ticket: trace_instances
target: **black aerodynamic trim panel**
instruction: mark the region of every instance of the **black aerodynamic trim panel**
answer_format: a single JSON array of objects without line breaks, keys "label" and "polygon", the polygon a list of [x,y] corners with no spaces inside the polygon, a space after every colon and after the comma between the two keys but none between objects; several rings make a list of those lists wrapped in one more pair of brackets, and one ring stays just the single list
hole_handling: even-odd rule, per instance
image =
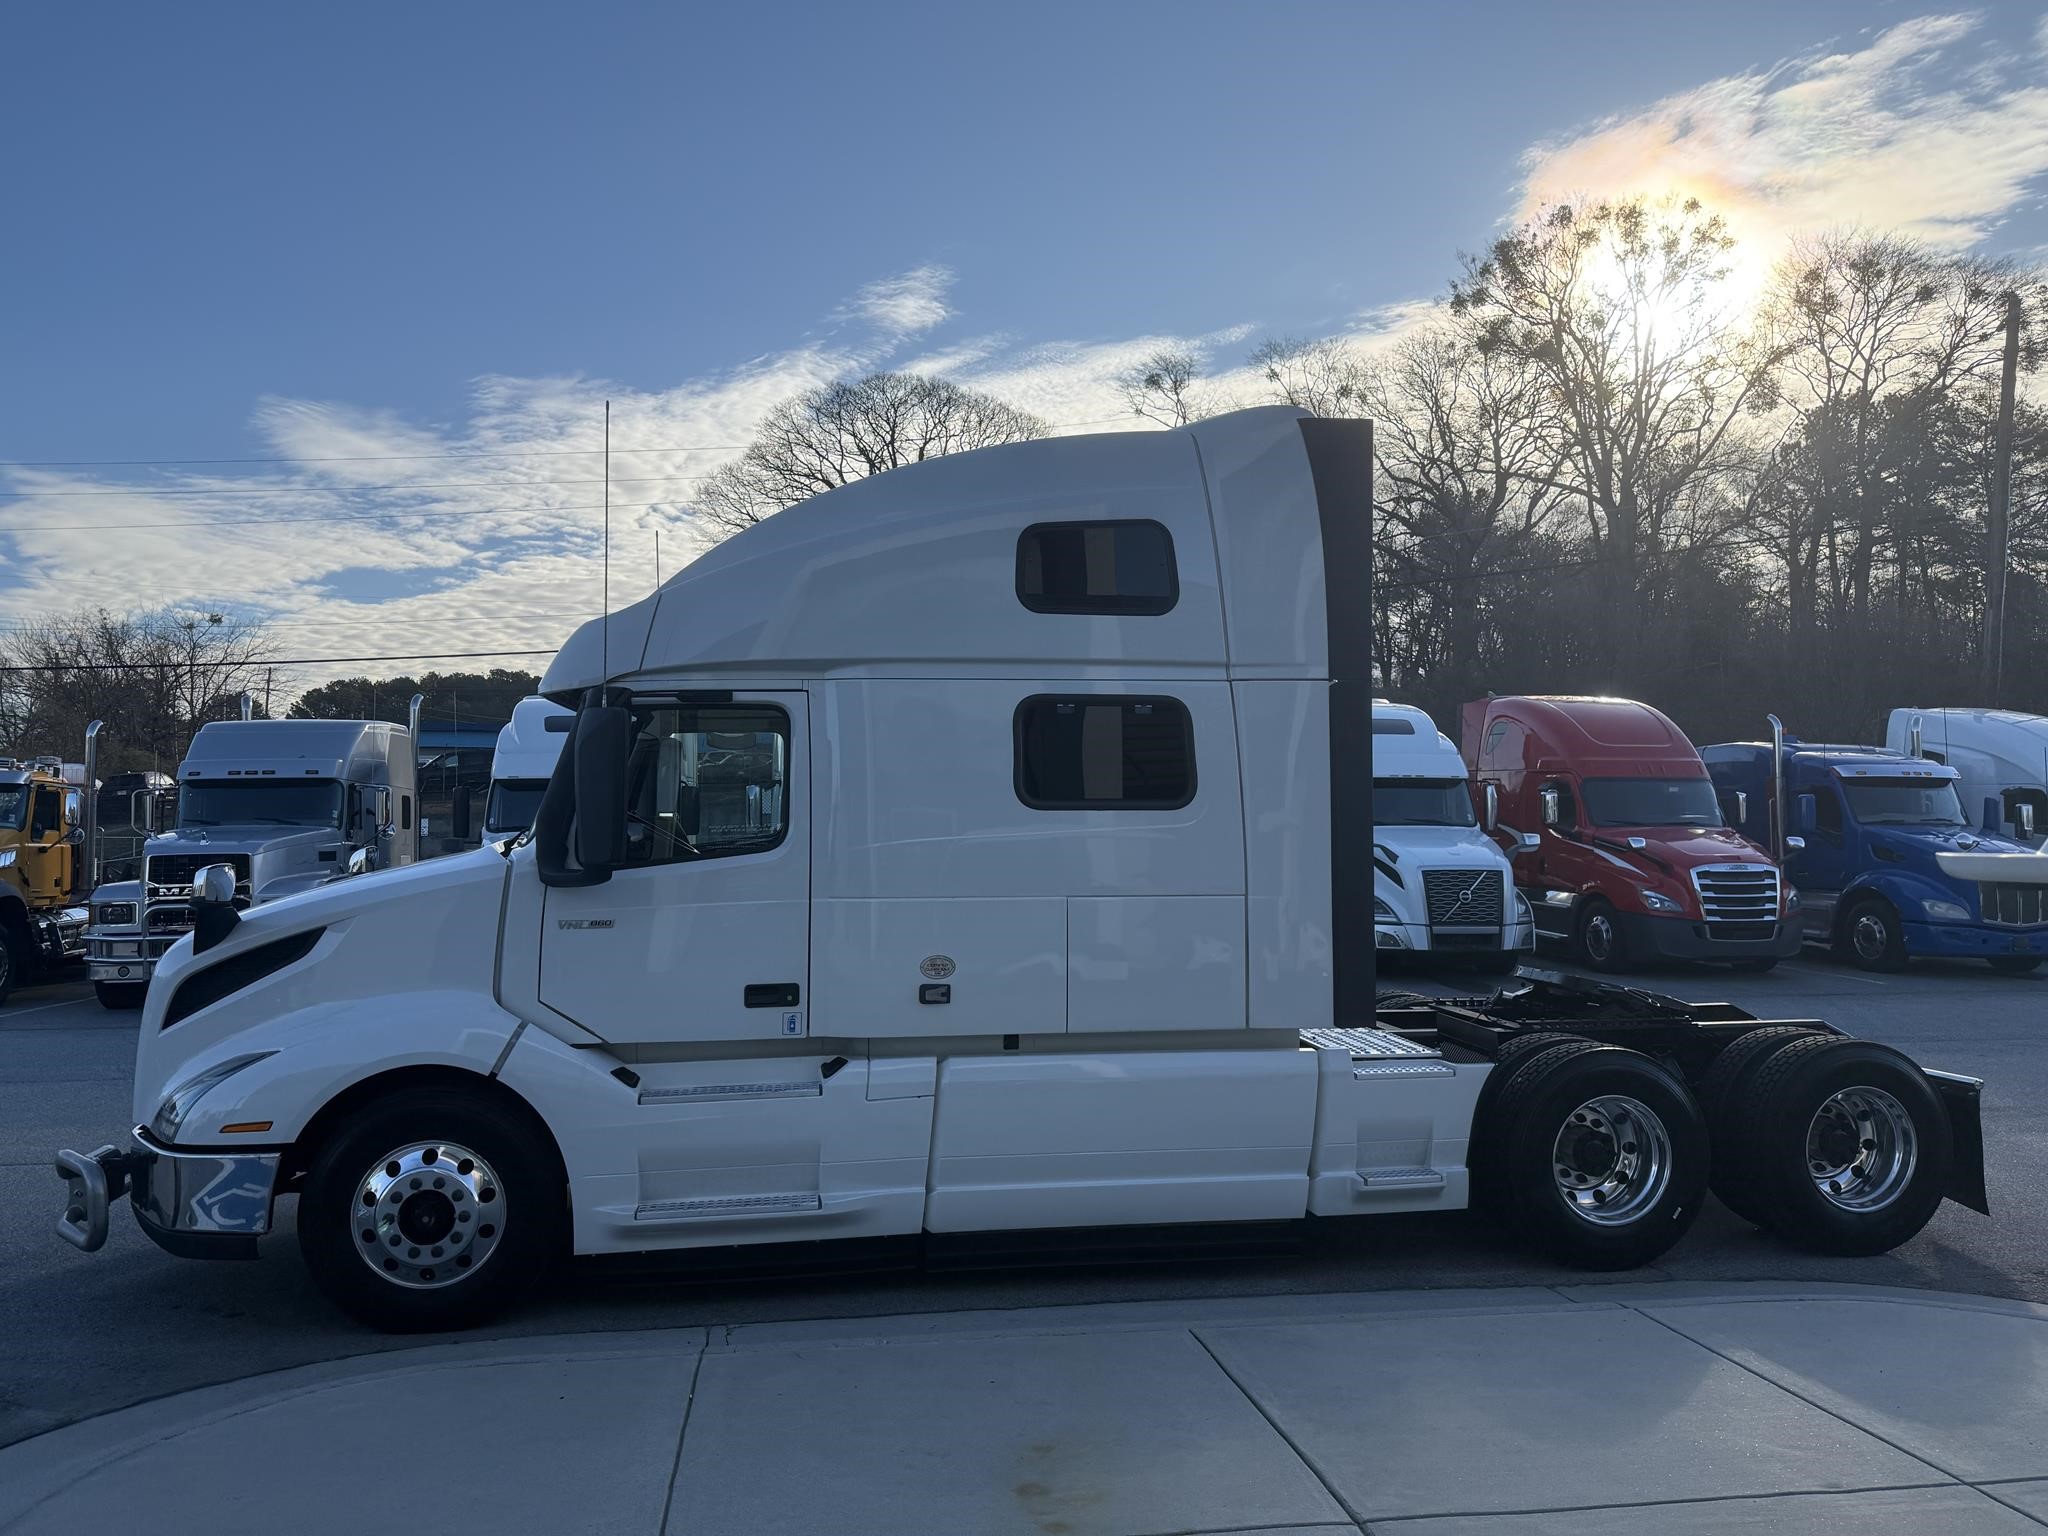
[{"label": "black aerodynamic trim panel", "polygon": [[1306,417],[1299,422],[1316,492],[1323,556],[1329,677],[1333,992],[1333,1019],[1338,1027],[1371,1023],[1375,1013],[1376,957],[1372,936],[1372,774],[1371,565],[1373,438],[1370,420]]},{"label": "black aerodynamic trim panel", "polygon": [[196,971],[180,982],[166,1009],[163,1028],[169,1028],[192,1015],[307,956],[324,932],[324,927],[316,927],[254,947]]}]

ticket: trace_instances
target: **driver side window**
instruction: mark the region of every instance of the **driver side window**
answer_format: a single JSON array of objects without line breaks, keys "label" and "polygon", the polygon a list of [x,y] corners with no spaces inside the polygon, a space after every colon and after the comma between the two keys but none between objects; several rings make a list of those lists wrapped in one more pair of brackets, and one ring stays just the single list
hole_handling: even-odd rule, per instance
[{"label": "driver side window", "polygon": [[1840,844],[1843,833],[1842,807],[1837,793],[1831,786],[1823,785],[1815,791],[1815,831],[1830,842]]},{"label": "driver side window", "polygon": [[39,840],[52,835],[60,829],[61,823],[60,807],[61,801],[57,791],[47,788],[38,788],[35,793],[32,817],[29,833],[31,840]]},{"label": "driver side window", "polygon": [[648,865],[761,852],[779,845],[786,833],[790,730],[787,714],[771,705],[634,707],[637,733],[629,755],[626,866]]}]

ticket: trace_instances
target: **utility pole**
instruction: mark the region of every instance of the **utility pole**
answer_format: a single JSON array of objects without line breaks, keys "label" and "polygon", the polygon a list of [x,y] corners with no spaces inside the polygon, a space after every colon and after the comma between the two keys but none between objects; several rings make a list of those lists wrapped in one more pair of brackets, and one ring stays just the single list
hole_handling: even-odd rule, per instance
[{"label": "utility pole", "polygon": [[2009,556],[2011,475],[2014,431],[2016,378],[2022,305],[2018,291],[2007,293],[2003,362],[1993,478],[1986,526],[1985,612],[1982,651],[1986,704],[1996,706],[2002,693],[2002,669]]}]

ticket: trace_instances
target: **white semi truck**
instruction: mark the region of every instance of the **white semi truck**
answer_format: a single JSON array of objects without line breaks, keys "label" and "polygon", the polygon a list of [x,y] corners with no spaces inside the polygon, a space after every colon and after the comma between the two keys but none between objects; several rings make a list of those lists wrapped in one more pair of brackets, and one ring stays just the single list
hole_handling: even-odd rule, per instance
[{"label": "white semi truck", "polygon": [[497,739],[483,821],[483,840],[493,842],[520,835],[531,827],[541,799],[560,757],[563,744],[574,719],[574,711],[537,696],[520,700]]},{"label": "white semi truck", "polygon": [[150,976],[162,957],[194,924],[193,881],[199,869],[216,863],[233,868],[236,906],[250,907],[372,868],[398,867],[414,863],[419,848],[414,729],[381,721],[247,719],[203,724],[178,768],[175,824],[143,843],[138,880],[101,883],[93,890],[85,946],[87,971],[102,1005],[111,1009],[141,1007]]},{"label": "white semi truck", "polygon": [[1978,1086],[1808,1020],[1768,1027],[1737,1009],[1543,980],[1497,997],[1379,1010],[1369,932],[1371,425],[1264,407],[1169,432],[1065,437],[944,457],[839,488],[769,519],[706,554],[649,598],[581,628],[548,668],[541,691],[579,712],[528,838],[235,911],[229,870],[200,871],[197,930],[161,960],[139,1030],[132,1133],[122,1145],[59,1153],[62,1235],[94,1250],[121,1194],[154,1241],[185,1256],[252,1256],[295,1195],[297,1241],[315,1281],[356,1316],[392,1329],[462,1326],[502,1305],[559,1254],[692,1249],[881,1235],[1347,1217],[1489,1205],[1507,1230],[1570,1263],[1604,1269],[1646,1263],[1684,1234],[1713,1179],[1731,1203],[1799,1245],[1871,1253],[1913,1237],[1945,1196],[1984,1209]]},{"label": "white semi truck", "polygon": [[1372,705],[1374,910],[1375,948],[1391,955],[1413,955],[1493,974],[1513,971],[1523,953],[1534,948],[1533,918],[1527,900],[1515,889],[1510,863],[1489,836],[1495,816],[1488,814],[1483,831],[1462,756],[1423,710],[1376,699]]},{"label": "white semi truck", "polygon": [[1932,707],[1894,709],[1889,714],[1885,746],[1890,750],[1943,763],[1958,771],[1957,787],[1965,816],[1985,830],[2039,847],[2048,835],[2048,717],[2001,709]]}]

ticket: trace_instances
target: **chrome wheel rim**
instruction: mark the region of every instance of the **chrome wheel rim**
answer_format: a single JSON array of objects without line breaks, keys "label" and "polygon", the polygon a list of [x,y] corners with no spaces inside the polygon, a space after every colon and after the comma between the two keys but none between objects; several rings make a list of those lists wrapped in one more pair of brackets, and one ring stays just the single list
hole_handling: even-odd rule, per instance
[{"label": "chrome wheel rim", "polygon": [[1614,936],[1612,920],[1604,914],[1595,914],[1587,919],[1585,944],[1589,956],[1595,960],[1605,962],[1613,951]]},{"label": "chrome wheel rim", "polygon": [[1660,1117],[1641,1101],[1618,1094],[1591,1099],[1571,1112],[1555,1140],[1552,1153],[1552,1174],[1561,1198],[1581,1218],[1597,1226],[1622,1226],[1639,1219],[1660,1200],[1670,1183],[1672,1162],[1671,1137]]},{"label": "chrome wheel rim", "polygon": [[1877,961],[1884,957],[1889,947],[1889,931],[1882,915],[1867,911],[1857,916],[1852,927],[1852,942],[1859,957],[1868,961]]},{"label": "chrome wheel rim", "polygon": [[448,1141],[420,1141],[397,1148],[376,1161],[356,1183],[351,1214],[354,1245],[365,1263],[385,1281],[408,1289],[431,1290],[459,1283],[487,1261],[502,1241],[505,1216],[503,1186],[488,1163],[471,1150]]},{"label": "chrome wheel rim", "polygon": [[1880,1211],[1898,1199],[1910,1182],[1917,1165],[1918,1136],[1911,1117],[1897,1098],[1879,1088],[1860,1086],[1841,1090],[1822,1104],[1810,1123],[1806,1140],[1807,1170],[1819,1195],[1840,1209],[1856,1212]]}]

